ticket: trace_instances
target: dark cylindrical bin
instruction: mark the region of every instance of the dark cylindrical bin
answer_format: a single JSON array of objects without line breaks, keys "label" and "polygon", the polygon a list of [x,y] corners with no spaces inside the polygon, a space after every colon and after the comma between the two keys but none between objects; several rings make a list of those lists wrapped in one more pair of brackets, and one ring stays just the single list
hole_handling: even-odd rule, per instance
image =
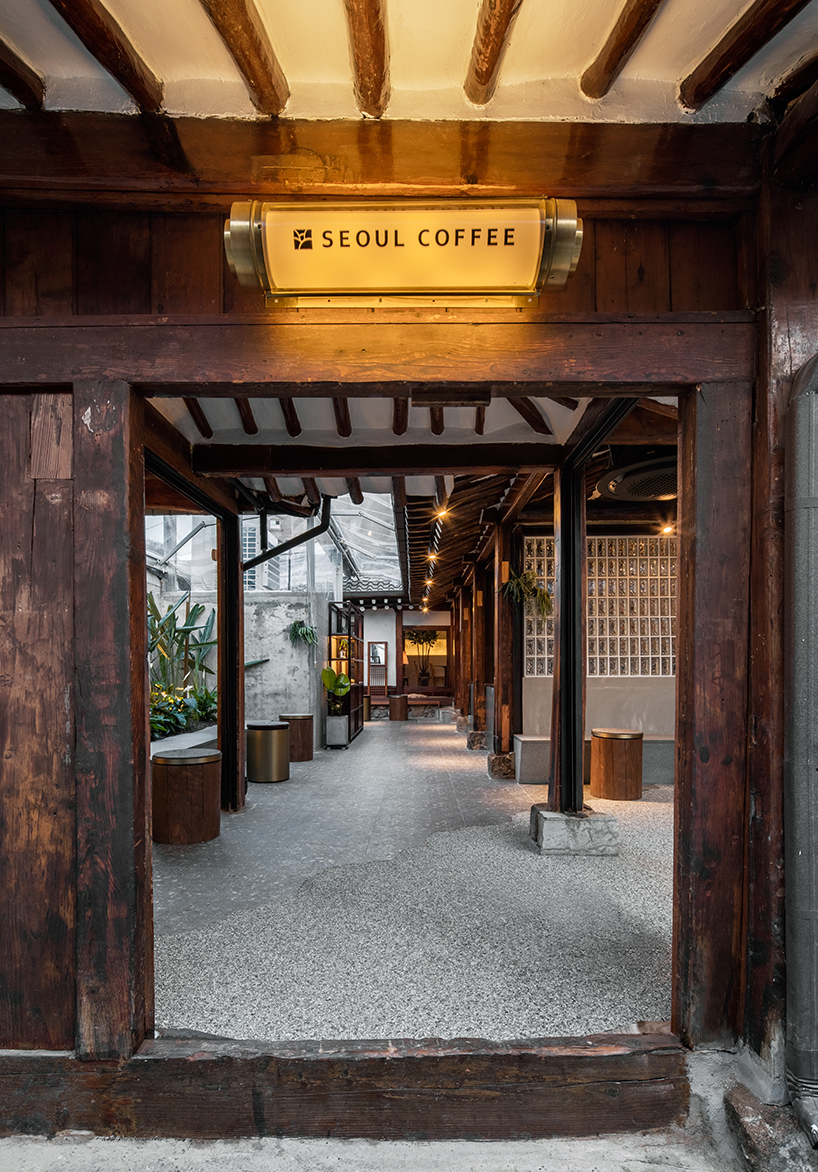
[{"label": "dark cylindrical bin", "polygon": [[622,729],[593,729],[591,739],[591,761],[590,788],[591,796],[612,800],[640,800],[642,795],[642,751],[643,735],[641,731]]},{"label": "dark cylindrical bin", "polygon": [[404,721],[408,720],[408,697],[405,695],[394,695],[389,697],[389,715],[390,721]]},{"label": "dark cylindrical bin", "polygon": [[371,714],[371,699],[368,695],[363,698],[363,717],[364,721],[369,721],[372,719]]},{"label": "dark cylindrical bin", "polygon": [[287,781],[289,777],[289,726],[286,722],[260,721],[247,724],[246,729],[247,752],[246,757],[246,775],[249,782],[267,783]]},{"label": "dark cylindrical bin", "polygon": [[198,747],[184,749],[172,749],[158,752],[151,760],[153,841],[161,844],[186,845],[210,841],[220,835],[221,751]]},{"label": "dark cylindrical bin", "polygon": [[289,723],[290,729],[290,762],[296,762],[313,761],[313,714],[279,714],[279,720]]}]

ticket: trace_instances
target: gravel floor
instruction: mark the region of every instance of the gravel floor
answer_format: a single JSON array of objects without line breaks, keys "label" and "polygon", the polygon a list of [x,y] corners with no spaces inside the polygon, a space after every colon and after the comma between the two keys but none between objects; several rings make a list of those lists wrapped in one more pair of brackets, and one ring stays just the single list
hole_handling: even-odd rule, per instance
[{"label": "gravel floor", "polygon": [[196,930],[157,937],[156,972],[157,1025],[167,1029],[189,1028],[231,1037],[275,1040],[481,1037],[496,1040],[543,1036],[579,1035],[627,1028],[637,1021],[669,1018],[672,902],[672,789],[647,785],[641,803],[591,802],[595,809],[615,812],[620,820],[621,854],[612,858],[542,858],[528,837],[528,812],[515,813],[498,825],[474,826],[428,834],[424,843],[386,858],[329,867],[305,880],[295,896],[260,903]]}]

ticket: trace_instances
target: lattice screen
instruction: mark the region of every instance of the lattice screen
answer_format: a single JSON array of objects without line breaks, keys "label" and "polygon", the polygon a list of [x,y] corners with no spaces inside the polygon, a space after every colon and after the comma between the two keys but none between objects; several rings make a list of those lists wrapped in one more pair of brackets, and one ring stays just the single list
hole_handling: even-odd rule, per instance
[{"label": "lattice screen", "polygon": [[[676,538],[641,535],[587,538],[588,651],[587,670],[589,676],[675,676],[676,578]],[[526,677],[553,675],[553,619],[544,620],[528,611],[525,620],[525,651],[524,670]],[[554,543],[552,538],[527,537],[524,548],[524,568],[534,570],[540,583],[553,589],[554,565]]]}]

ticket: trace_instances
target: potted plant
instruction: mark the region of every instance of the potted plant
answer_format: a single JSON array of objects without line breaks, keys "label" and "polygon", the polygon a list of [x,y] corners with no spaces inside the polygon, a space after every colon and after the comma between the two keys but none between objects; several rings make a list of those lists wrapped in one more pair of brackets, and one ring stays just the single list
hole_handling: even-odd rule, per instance
[{"label": "potted plant", "polygon": [[416,659],[418,670],[418,682],[420,686],[428,686],[430,681],[430,657],[432,649],[437,641],[438,633],[436,629],[426,628],[412,629],[407,634],[407,640],[418,652]]},{"label": "potted plant", "polygon": [[545,619],[552,613],[552,599],[549,591],[538,584],[535,572],[529,569],[518,574],[510,568],[508,580],[500,587],[501,594],[509,601],[520,603],[527,607],[531,604],[535,604],[541,618]]},{"label": "potted plant", "polygon": [[337,673],[330,667],[326,667],[321,672],[321,679],[327,694],[327,702],[328,714],[326,721],[326,739],[327,747],[346,747],[349,740],[348,715],[343,712],[343,699],[350,690],[351,682],[348,676],[344,673]]}]

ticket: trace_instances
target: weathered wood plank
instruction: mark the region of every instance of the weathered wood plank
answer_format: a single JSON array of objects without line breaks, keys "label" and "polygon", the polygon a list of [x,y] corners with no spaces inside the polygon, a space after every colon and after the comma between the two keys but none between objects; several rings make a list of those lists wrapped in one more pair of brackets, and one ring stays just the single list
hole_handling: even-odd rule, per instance
[{"label": "weathered wood plank", "polygon": [[73,421],[71,394],[36,394],[32,400],[30,435],[30,474],[32,479],[55,480],[68,480],[72,479],[73,457]]},{"label": "weathered wood plank", "polygon": [[[74,716],[72,578],[72,485],[70,480],[34,479],[27,445],[32,399],[26,395],[2,399],[0,502],[0,700],[0,809],[0,880],[5,906],[5,927],[0,962],[0,1046],[8,1048],[68,1049],[73,1047],[75,960],[75,826],[73,769]],[[51,461],[40,458],[39,472]]]},{"label": "weathered wood plank", "polygon": [[748,377],[754,366],[754,325],[747,321],[721,321],[716,317],[708,323],[677,318],[619,321],[596,320],[483,325],[448,323],[302,325],[271,322],[239,324],[226,317],[212,325],[132,324],[112,319],[102,324],[0,326],[0,384],[64,383],[93,377],[128,378],[134,386],[149,385],[153,393],[189,393],[189,383],[416,382],[420,381],[577,383],[591,382],[661,384],[729,381]]},{"label": "weathered wood plank", "polygon": [[750,537],[751,389],[749,384],[730,387],[705,386],[680,400],[679,582],[677,660],[676,854],[675,858],[673,1027],[690,1046],[711,1043],[729,1044],[739,1035],[744,951],[745,851],[748,813],[746,809]]},{"label": "weathered wood plank", "polygon": [[145,941],[148,934],[147,737],[147,689],[143,504],[144,492],[140,403],[126,384],[78,382],[74,388],[75,497],[74,631],[76,640],[77,924],[77,1054],[88,1059],[127,1057],[143,1038],[151,1015],[146,991],[152,984]]},{"label": "weathered wood plank", "polygon": [[194,217],[150,216],[151,268],[151,312],[155,314],[202,314],[218,313],[222,308],[223,240],[223,223],[221,218],[212,215]]},{"label": "weathered wood plank", "polygon": [[486,1139],[581,1135],[669,1126],[685,1120],[690,1096],[683,1049],[670,1035],[602,1035],[589,1039],[543,1039],[522,1043],[489,1043],[460,1038],[455,1046],[440,1040],[270,1045],[205,1039],[152,1041],[127,1063],[79,1063],[66,1057],[0,1058],[0,1133],[52,1134],[59,1130],[90,1129],[102,1134],[138,1136],[168,1135],[202,1139],[254,1135],[360,1137],[375,1139]]},{"label": "weathered wood plank", "polygon": [[634,223],[615,221],[604,221],[595,226],[596,283],[596,307],[601,312],[659,313],[670,311],[669,285],[670,281],[667,230],[666,225],[659,222]]},{"label": "weathered wood plank", "polygon": [[736,308],[739,304],[737,245],[735,228],[729,224],[692,222],[668,224],[671,282],[671,307],[674,312],[696,311],[705,309],[716,311]]},{"label": "weathered wood plank", "polygon": [[151,310],[151,245],[149,216],[139,213],[122,212],[78,212],[76,219],[76,255],[77,313],[81,315],[108,314],[149,314]]},{"label": "weathered wood plank", "polygon": [[6,315],[41,316],[65,315],[74,313],[73,263],[74,259],[73,216],[70,212],[53,211],[7,210],[4,215],[5,291],[5,311]]}]

